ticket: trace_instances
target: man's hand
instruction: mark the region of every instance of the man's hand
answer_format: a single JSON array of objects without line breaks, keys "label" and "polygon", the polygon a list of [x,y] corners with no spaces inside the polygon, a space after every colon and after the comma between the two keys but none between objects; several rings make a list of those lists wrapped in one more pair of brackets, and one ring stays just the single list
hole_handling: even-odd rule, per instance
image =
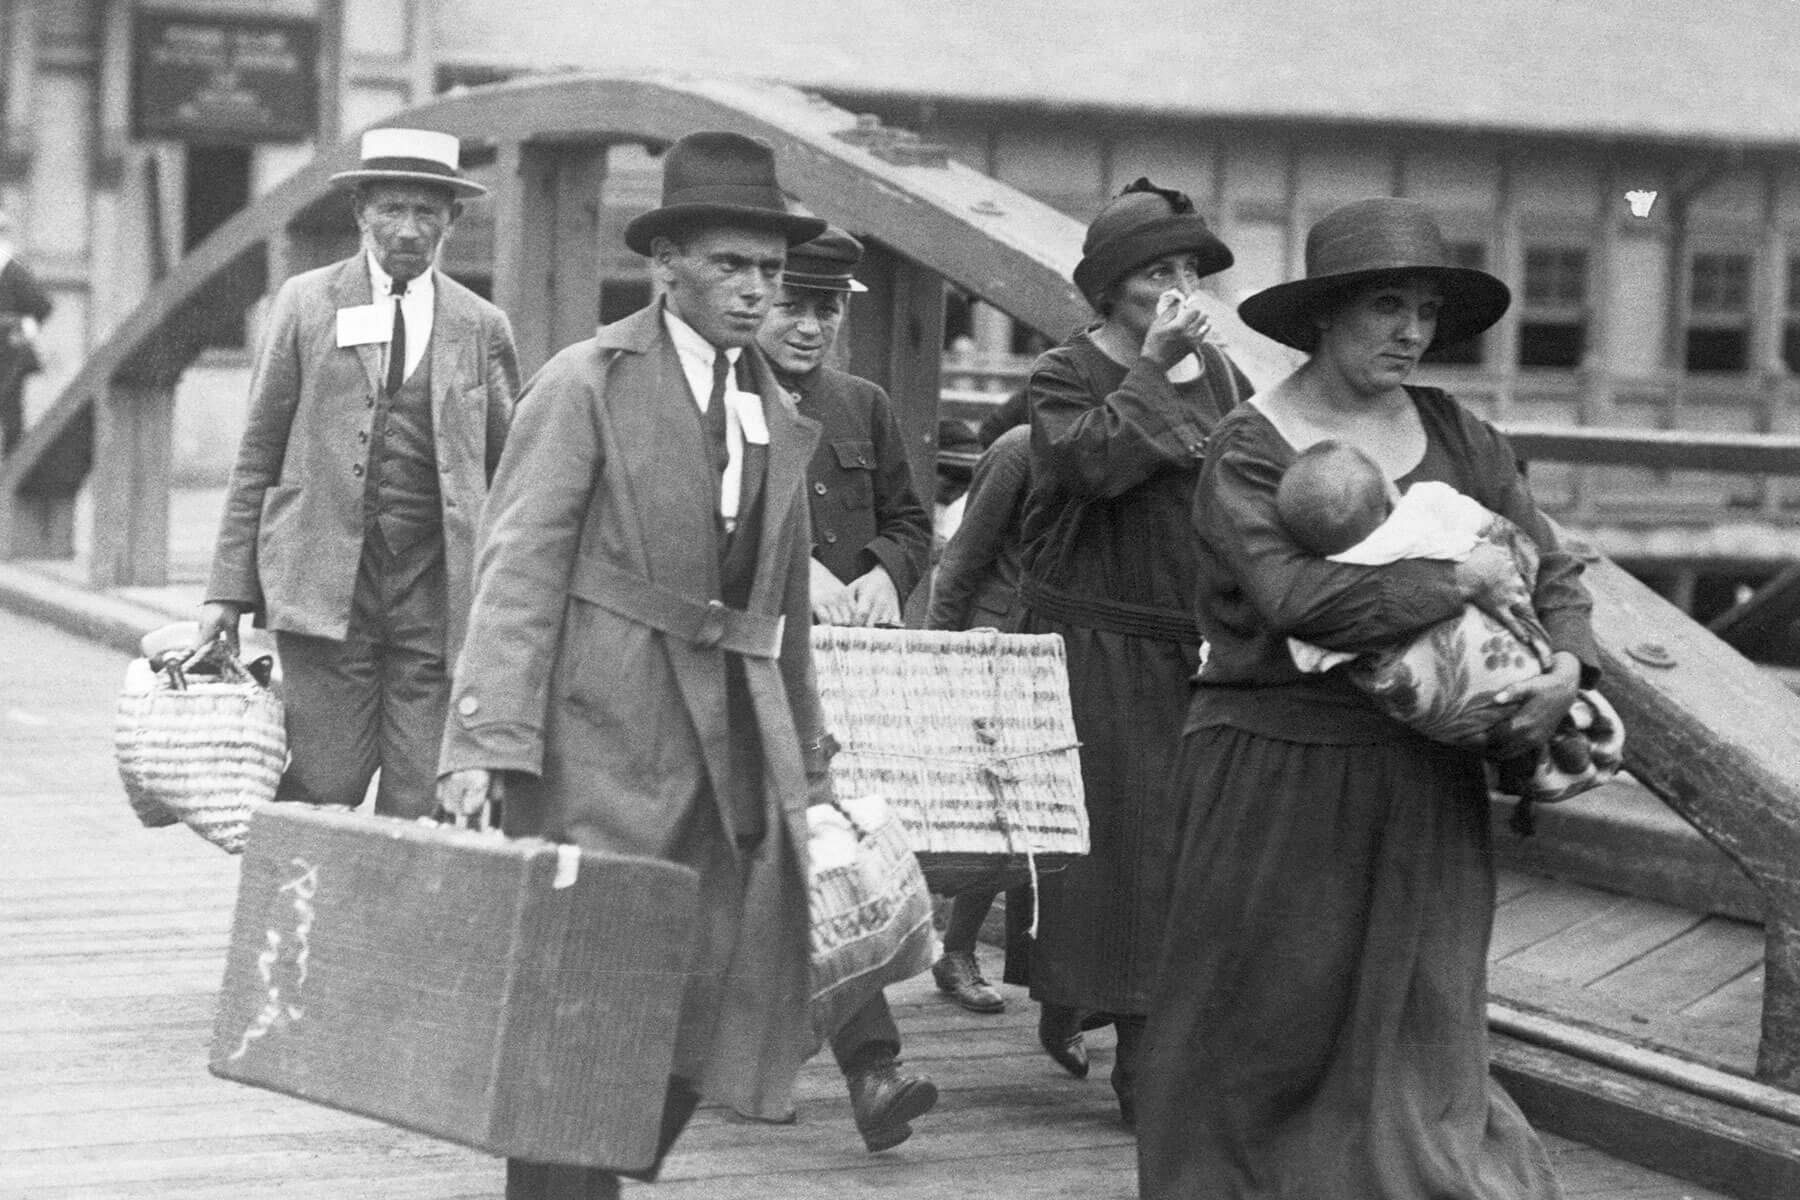
[{"label": "man's hand", "polygon": [[1488,749],[1501,757],[1512,757],[1547,744],[1577,698],[1580,674],[1580,661],[1568,651],[1558,651],[1552,656],[1550,667],[1543,673],[1527,681],[1508,687],[1494,697],[1497,704],[1517,706],[1508,716],[1495,724],[1488,732]]},{"label": "man's hand", "polygon": [[239,636],[239,625],[244,608],[228,602],[210,602],[202,605],[198,625],[198,640],[195,649],[223,638],[232,655],[236,656],[240,653]]},{"label": "man's hand", "polygon": [[899,626],[902,622],[900,603],[895,584],[885,568],[878,565],[847,585],[852,598],[854,624],[862,626]]},{"label": "man's hand", "polygon": [[490,803],[497,803],[504,798],[504,780],[501,774],[480,768],[463,768],[440,776],[437,782],[437,802],[440,809],[454,816],[474,816]]},{"label": "man's hand", "polygon": [[817,623],[831,625],[853,625],[861,623],[856,619],[856,601],[850,587],[839,581],[831,571],[815,558],[810,563],[810,595],[812,614]]}]

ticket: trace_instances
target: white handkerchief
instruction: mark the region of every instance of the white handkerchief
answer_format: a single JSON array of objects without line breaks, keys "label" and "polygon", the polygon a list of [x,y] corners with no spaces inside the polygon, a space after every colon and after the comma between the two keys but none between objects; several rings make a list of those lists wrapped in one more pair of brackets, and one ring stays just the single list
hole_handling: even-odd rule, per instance
[{"label": "white handkerchief", "polygon": [[391,340],[394,318],[393,306],[386,303],[374,303],[337,309],[336,314],[336,345],[340,348],[352,347],[367,344],[385,344]]}]

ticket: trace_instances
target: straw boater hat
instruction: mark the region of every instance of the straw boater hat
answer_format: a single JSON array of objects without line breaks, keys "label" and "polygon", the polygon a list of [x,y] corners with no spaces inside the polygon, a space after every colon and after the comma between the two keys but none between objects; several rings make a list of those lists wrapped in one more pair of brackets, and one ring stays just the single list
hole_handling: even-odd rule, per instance
[{"label": "straw boater hat", "polygon": [[649,256],[654,238],[699,226],[725,226],[775,231],[784,235],[790,248],[806,242],[826,231],[825,221],[789,211],[776,178],[773,150],[760,140],[729,132],[698,132],[679,139],[664,154],[662,204],[628,222],[624,234],[627,246],[638,254]]},{"label": "straw boater hat", "polygon": [[1232,253],[1212,232],[1185,193],[1158,187],[1142,176],[1104,206],[1090,224],[1082,248],[1083,256],[1073,272],[1074,282],[1091,304],[1096,304],[1109,287],[1134,270],[1154,260],[1174,253],[1195,252],[1199,257],[1199,272],[1203,277],[1229,268],[1234,260]]},{"label": "straw boater hat", "polygon": [[1495,323],[1510,305],[1511,294],[1504,282],[1482,270],[1455,265],[1450,258],[1440,229],[1425,204],[1402,198],[1375,198],[1344,205],[1319,220],[1309,232],[1305,249],[1306,278],[1269,287],[1241,301],[1237,312],[1248,326],[1282,343],[1310,353],[1316,348],[1319,332],[1314,317],[1329,310],[1349,292],[1366,285],[1399,277],[1426,277],[1442,291],[1444,299],[1433,344],[1451,344],[1476,335]]},{"label": "straw boater hat", "polygon": [[784,285],[796,288],[842,293],[864,293],[869,289],[853,278],[853,270],[864,254],[864,246],[859,240],[838,227],[828,226],[821,235],[788,251],[782,281]]},{"label": "straw boater hat", "polygon": [[397,128],[381,128],[366,130],[361,139],[359,168],[331,175],[331,182],[352,187],[367,182],[406,182],[436,185],[447,189],[458,199],[486,195],[486,187],[462,176],[459,172],[460,143],[454,135],[424,130]]}]

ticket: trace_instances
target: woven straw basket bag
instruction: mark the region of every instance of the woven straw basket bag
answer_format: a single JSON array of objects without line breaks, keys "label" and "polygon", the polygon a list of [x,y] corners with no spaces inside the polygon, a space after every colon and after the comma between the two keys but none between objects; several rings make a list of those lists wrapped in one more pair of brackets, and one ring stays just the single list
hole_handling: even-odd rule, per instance
[{"label": "woven straw basket bag", "polygon": [[838,796],[884,795],[906,833],[932,890],[951,895],[965,887],[1009,886],[1061,867],[1089,850],[1089,835],[1062,638],[1039,635],[816,626],[813,631],[815,665],[826,726],[841,746],[830,765]]},{"label": "woven straw basket bag", "polygon": [[[128,799],[143,825],[154,827],[180,821],[231,854],[243,849],[252,806],[272,799],[286,764],[287,752],[281,699],[257,681],[235,656],[202,650],[182,661],[167,661],[159,671],[143,658],[131,663],[116,709],[115,756]],[[217,675],[199,674],[202,655],[219,666]]]}]

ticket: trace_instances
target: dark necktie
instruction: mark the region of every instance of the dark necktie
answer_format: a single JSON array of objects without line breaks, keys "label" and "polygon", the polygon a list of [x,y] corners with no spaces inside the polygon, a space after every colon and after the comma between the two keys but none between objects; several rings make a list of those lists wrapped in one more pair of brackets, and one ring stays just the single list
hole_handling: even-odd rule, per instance
[{"label": "dark necktie", "polygon": [[708,450],[715,476],[721,481],[729,460],[725,398],[727,381],[730,374],[731,364],[725,353],[721,351],[715,354],[712,367],[712,384],[708,406],[701,419],[707,436]]},{"label": "dark necktie", "polygon": [[394,281],[391,294],[394,300],[394,321],[389,353],[385,391],[388,396],[394,395],[401,387],[405,379],[406,331],[401,300],[405,295],[407,284],[403,281]]}]

